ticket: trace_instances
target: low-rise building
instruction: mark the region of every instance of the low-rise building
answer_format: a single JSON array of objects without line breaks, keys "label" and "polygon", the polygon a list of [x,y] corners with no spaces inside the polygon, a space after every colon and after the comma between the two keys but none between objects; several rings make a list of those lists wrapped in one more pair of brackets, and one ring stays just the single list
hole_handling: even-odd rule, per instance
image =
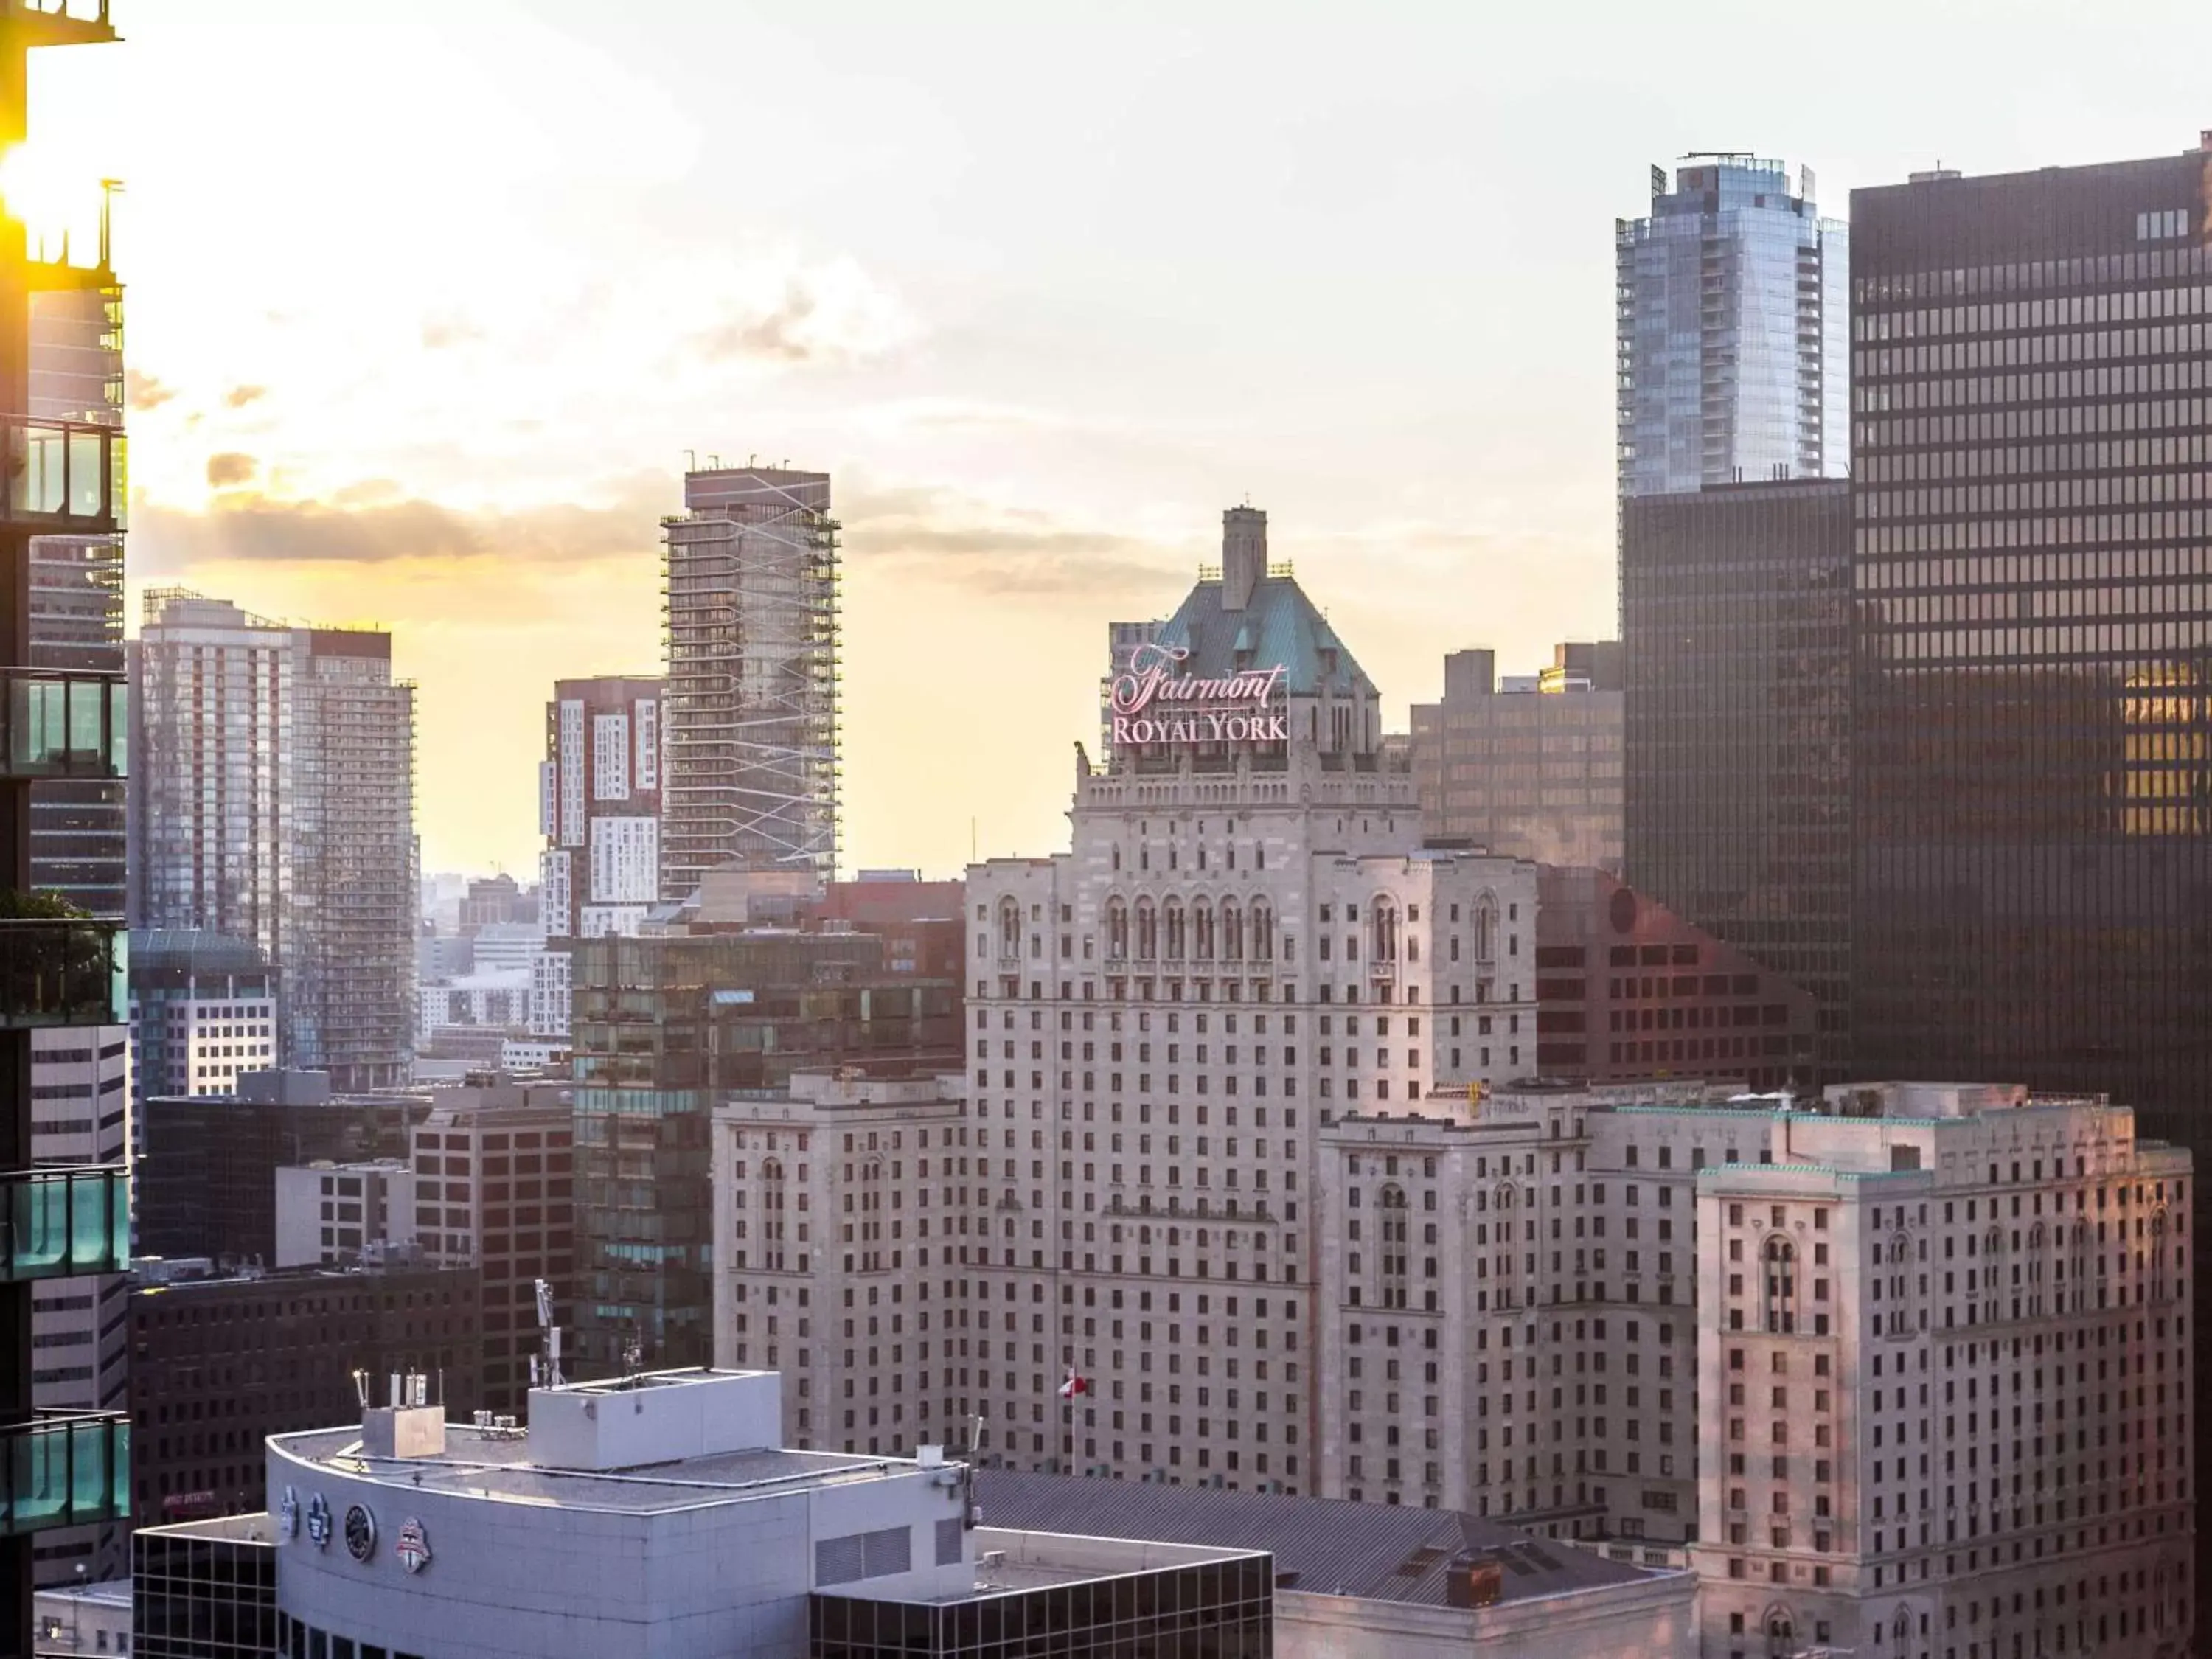
[{"label": "low-rise building", "polygon": [[52,1656],[127,1655],[132,1652],[132,1583],[129,1577],[94,1583],[41,1587],[33,1593],[32,1652],[40,1659]]},{"label": "low-rise building", "polygon": [[374,1650],[441,1659],[701,1659],[735,1653],[799,1656],[809,1651],[809,1596],[817,1588],[916,1603],[973,1595],[977,1566],[960,1471],[945,1463],[781,1449],[776,1376],[690,1370],[533,1390],[527,1428],[447,1421],[442,1408],[377,1406],[317,1431],[271,1437],[265,1452],[278,1547],[278,1651]]}]

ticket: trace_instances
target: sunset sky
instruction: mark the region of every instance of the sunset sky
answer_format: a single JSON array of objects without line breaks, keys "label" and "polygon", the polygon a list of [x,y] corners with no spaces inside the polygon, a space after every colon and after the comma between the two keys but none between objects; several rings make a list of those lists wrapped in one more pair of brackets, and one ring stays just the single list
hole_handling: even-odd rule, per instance
[{"label": "sunset sky", "polygon": [[1814,167],[1824,208],[1936,161],[1981,173],[2189,149],[2212,113],[2186,41],[2203,36],[2202,4],[2134,3],[2125,19],[2075,0],[1878,1],[1842,7],[1453,4],[915,4],[719,0],[114,0],[126,46],[41,56],[33,129],[67,134],[69,173],[126,180],[117,229],[132,380],[131,626],[145,586],[180,582],[277,617],[384,623],[420,692],[418,807],[426,869],[534,869],[543,704],[556,677],[657,667],[659,515],[676,508],[686,450],[830,470],[845,532],[845,864],[951,871],[980,851],[1044,853],[1063,846],[1072,741],[1093,739],[1104,623],[1170,611],[1218,540],[1220,509],[1248,498],[1384,692],[1392,719],[1440,690],[1443,652],[1490,644],[1507,672],[1532,669],[1556,639],[1612,634],[1612,226],[1644,210],[1647,167],[1692,149],[1749,149]]}]

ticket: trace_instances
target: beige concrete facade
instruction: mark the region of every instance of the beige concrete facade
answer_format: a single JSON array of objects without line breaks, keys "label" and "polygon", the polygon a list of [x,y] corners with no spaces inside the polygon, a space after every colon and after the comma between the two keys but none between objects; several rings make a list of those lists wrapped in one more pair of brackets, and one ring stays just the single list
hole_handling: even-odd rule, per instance
[{"label": "beige concrete facade", "polygon": [[1342,1120],[1323,1135],[1321,1491],[1331,1495],[1465,1508],[1555,1535],[1686,1544],[1699,1577],[1703,1653],[1751,1659],[1821,1645],[1907,1658],[2009,1651],[2179,1654],[2191,1632],[2186,1152],[2137,1139],[2128,1109],[1985,1085],[1881,1085],[1832,1089],[1818,1111],[1652,1091],[1525,1091],[1425,1115]]}]

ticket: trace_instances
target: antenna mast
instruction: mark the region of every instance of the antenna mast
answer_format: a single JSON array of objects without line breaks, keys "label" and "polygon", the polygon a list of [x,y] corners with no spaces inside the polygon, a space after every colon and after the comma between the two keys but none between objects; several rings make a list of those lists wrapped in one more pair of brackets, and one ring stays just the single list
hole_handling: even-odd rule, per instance
[{"label": "antenna mast", "polygon": [[[543,1358],[544,1386],[560,1388],[567,1385],[561,1366],[561,1330],[554,1322],[553,1293],[549,1282],[541,1278],[534,1281],[538,1322],[543,1334]],[[533,1354],[531,1364],[532,1387],[539,1386],[540,1358]]]}]

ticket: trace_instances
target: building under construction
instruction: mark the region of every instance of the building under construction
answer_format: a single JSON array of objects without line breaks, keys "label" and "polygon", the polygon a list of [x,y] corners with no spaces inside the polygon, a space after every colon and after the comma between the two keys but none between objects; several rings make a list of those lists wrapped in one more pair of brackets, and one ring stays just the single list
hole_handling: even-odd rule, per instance
[{"label": "building under construction", "polygon": [[838,830],[839,527],[831,516],[829,475],[750,465],[691,471],[685,477],[685,513],[665,520],[664,605],[666,677],[666,762],[661,842],[662,896],[678,900],[695,891],[705,872],[736,862],[757,869],[809,868],[825,882],[835,873]]}]

